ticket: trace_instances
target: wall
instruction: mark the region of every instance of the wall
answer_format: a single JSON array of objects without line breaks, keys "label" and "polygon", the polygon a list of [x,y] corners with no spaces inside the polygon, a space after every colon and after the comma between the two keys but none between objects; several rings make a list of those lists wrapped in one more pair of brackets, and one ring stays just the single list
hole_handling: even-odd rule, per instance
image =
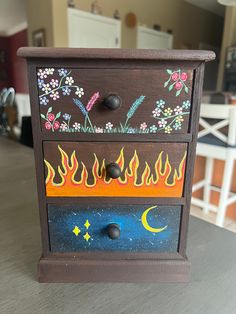
[{"label": "wall", "polygon": [[221,49],[220,62],[218,78],[217,85],[217,89],[218,91],[222,91],[223,87],[224,69],[225,65],[226,51],[228,47],[236,45],[236,7],[232,7],[228,6],[226,8],[225,17],[224,28],[222,44]]},{"label": "wall", "polygon": [[[153,24],[160,24],[163,30],[172,29],[174,34],[174,48],[182,48],[184,44],[193,49],[197,49],[200,42],[208,43],[214,46],[220,46],[223,26],[223,18],[185,2],[184,0],[147,0],[143,1],[131,0],[115,0],[111,1],[103,0],[99,0],[99,3],[103,11],[103,15],[112,17],[115,9],[119,10],[122,20],[122,47],[129,48],[134,48],[136,35],[134,29],[128,29],[124,23],[124,18],[127,13],[131,11],[137,15],[139,22],[152,28]],[[91,5],[91,1],[85,0],[75,0],[76,6],[80,10],[90,11]]]},{"label": "wall", "polygon": [[[46,44],[48,47],[53,46],[53,33],[52,12],[52,0],[27,0],[26,4],[27,10],[28,33],[28,38],[29,46],[32,46],[32,40],[33,32],[39,29],[44,28],[46,32]],[[59,0],[60,3],[61,0]]]},{"label": "wall", "polygon": [[[122,48],[134,48],[136,45],[136,30],[127,28],[124,22],[125,16],[130,11],[134,12],[137,16],[140,23],[145,24],[150,28],[155,24],[160,24],[163,30],[172,29],[174,33],[174,47],[177,48],[189,47],[187,48],[197,49],[200,42],[206,43],[215,46],[220,46],[223,26],[223,18],[207,11],[187,3],[183,0],[114,0],[110,1],[106,0],[98,0],[104,16],[112,17],[115,9],[119,10],[122,21]],[[32,44],[32,32],[43,27],[46,31],[47,46],[67,46],[68,42],[67,27],[67,0],[27,0],[27,6],[29,30],[29,43]],[[74,0],[77,9],[86,11],[90,11],[92,1],[84,0]]]},{"label": "wall", "polygon": [[27,30],[23,30],[23,31],[13,35],[8,38],[9,42],[9,51],[11,74],[11,84],[15,89],[17,93],[28,93],[28,86],[27,73],[26,62],[24,59],[17,57],[16,53],[17,53],[18,48],[22,47],[23,46],[27,46],[28,41],[27,40]]},{"label": "wall", "polygon": [[9,48],[8,45],[9,44],[8,39],[7,37],[0,37],[0,50],[5,52],[5,57],[6,59],[4,63],[0,63],[0,71],[6,73],[6,79],[2,80],[0,80],[0,90],[5,87],[10,85],[10,75],[9,77],[10,69],[10,61],[8,51]]},{"label": "wall", "polygon": [[0,68],[6,69],[7,73],[7,80],[4,82],[0,80],[0,88],[13,86],[17,93],[27,93],[28,89],[26,63],[22,58],[18,58],[16,55],[18,48],[23,46],[27,46],[27,30],[23,30],[13,35],[8,37],[0,37],[0,49],[5,50],[6,54],[6,64],[0,64]]}]

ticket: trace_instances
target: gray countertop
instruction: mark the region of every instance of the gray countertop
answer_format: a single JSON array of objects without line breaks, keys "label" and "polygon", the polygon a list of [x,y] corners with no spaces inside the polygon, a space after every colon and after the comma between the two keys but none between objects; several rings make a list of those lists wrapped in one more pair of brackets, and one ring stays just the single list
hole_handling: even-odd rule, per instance
[{"label": "gray countertop", "polygon": [[37,313],[78,313],[82,314],[123,313],[131,314],[135,313],[146,314],[158,313],[193,314],[236,314],[236,234],[224,230],[195,218],[191,217],[190,221],[188,243],[188,256],[192,264],[191,271],[191,282],[187,284],[74,284],[38,284],[36,276],[36,266],[41,251],[40,244],[40,234],[37,205],[33,153],[32,149],[20,145],[0,137],[0,198],[1,202],[0,211],[1,216],[0,223],[0,247],[1,251],[0,258],[0,313],[32,314]]}]

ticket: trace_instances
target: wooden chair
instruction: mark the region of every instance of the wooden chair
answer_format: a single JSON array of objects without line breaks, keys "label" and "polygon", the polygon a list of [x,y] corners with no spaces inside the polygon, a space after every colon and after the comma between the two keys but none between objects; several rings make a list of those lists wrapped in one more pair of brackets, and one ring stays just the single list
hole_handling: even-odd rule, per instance
[{"label": "wooden chair", "polygon": [[[208,213],[209,209],[217,213],[216,224],[222,228],[227,207],[229,205],[236,201],[236,193],[231,193],[230,191],[234,166],[234,161],[236,158],[236,106],[230,105],[201,104],[200,120],[199,122],[201,129],[198,134],[197,155],[206,157],[205,174],[204,179],[198,182],[193,185],[193,192],[203,188],[203,200],[195,197],[192,198],[192,204],[201,207],[204,213]],[[225,161],[223,180],[221,188],[212,185],[212,179],[214,159],[219,159]],[[210,203],[210,194],[212,190],[220,193],[220,197],[218,207]]]}]

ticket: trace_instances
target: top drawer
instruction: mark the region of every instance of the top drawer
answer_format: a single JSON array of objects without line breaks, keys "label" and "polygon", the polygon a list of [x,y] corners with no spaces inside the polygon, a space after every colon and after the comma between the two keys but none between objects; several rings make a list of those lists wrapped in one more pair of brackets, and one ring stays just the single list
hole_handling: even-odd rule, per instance
[{"label": "top drawer", "polygon": [[167,68],[163,67],[152,69],[113,69],[55,68],[37,68],[38,99],[41,117],[41,128],[43,133],[78,133],[78,137],[82,137],[86,133],[97,133],[102,134],[106,133],[121,134],[152,134],[155,138],[156,134],[183,134],[188,132],[191,107],[191,102],[193,75],[193,70],[187,66],[180,68],[173,65]]}]

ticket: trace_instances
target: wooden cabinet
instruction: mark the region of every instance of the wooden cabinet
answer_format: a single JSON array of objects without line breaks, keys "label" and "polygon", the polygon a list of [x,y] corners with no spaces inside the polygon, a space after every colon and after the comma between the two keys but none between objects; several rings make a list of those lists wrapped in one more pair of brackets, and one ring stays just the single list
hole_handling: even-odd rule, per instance
[{"label": "wooden cabinet", "polygon": [[214,53],[205,51],[177,51],[73,49],[21,48],[17,54],[27,58],[29,78],[33,130],[42,235],[43,253],[39,263],[39,281],[44,282],[52,282],[125,281],[129,282],[170,281],[189,281],[189,263],[185,253],[195,151],[200,101],[203,77],[204,63],[214,58]]}]

